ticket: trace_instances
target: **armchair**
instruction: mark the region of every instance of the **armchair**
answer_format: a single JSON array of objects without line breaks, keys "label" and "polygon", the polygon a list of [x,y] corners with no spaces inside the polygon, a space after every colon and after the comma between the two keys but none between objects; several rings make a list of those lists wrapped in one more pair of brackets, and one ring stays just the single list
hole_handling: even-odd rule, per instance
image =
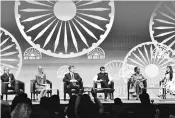
[{"label": "armchair", "polygon": [[[102,87],[101,89],[97,87],[97,82],[93,81],[93,89],[94,89],[96,94],[99,93],[104,93],[105,91]],[[109,90],[110,98],[110,99],[114,99],[114,95],[113,94],[115,90],[114,87],[114,83],[115,82],[111,81],[110,88],[107,88],[111,90]]]},{"label": "armchair", "polygon": [[[66,82],[63,82],[64,86],[63,85],[64,89],[63,87],[64,91],[64,102],[66,99],[66,93],[68,93],[67,84]],[[81,82],[80,85],[80,90],[83,90],[83,82]],[[74,93],[75,91],[73,88],[71,92]]]},{"label": "armchair", "polygon": [[6,95],[6,102],[7,100],[8,95],[13,95],[19,92],[21,91],[19,90],[25,91],[25,85],[22,81],[16,80],[15,79],[15,83],[14,90],[9,90],[8,88],[8,84],[1,81],[1,89],[2,99],[4,94]]},{"label": "armchair", "polygon": [[[132,83],[130,79],[128,79],[127,84],[127,89],[128,97],[128,101],[130,98],[130,94],[135,92],[135,91],[131,89],[131,85]],[[147,81],[143,81],[144,88],[142,89],[146,91],[147,89]]]},{"label": "armchair", "polygon": [[[31,101],[33,97],[35,100],[35,93],[37,97],[40,92],[39,90],[36,90],[36,80],[30,80],[30,87],[31,99]],[[49,93],[51,97],[52,93],[52,90],[48,90],[47,93],[48,97],[49,95]],[[48,80],[45,81],[50,84],[50,88],[52,89],[52,82]]]}]

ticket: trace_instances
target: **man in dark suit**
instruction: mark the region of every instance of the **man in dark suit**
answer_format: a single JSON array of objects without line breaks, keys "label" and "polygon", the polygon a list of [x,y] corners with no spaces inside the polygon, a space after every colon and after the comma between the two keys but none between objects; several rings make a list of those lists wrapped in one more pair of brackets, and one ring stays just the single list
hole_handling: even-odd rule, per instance
[{"label": "man in dark suit", "polygon": [[[96,86],[95,88],[97,88],[97,84],[97,83],[101,83],[101,88],[112,88],[113,84],[113,81],[111,76],[106,72],[105,71],[105,67],[101,66],[103,67],[100,67],[100,73],[99,73],[93,78],[95,86]],[[105,90],[104,89],[105,97],[105,101],[107,99],[108,93],[111,91]]]},{"label": "man in dark suit", "polygon": [[64,76],[63,81],[64,83],[65,81],[66,85],[68,92],[68,93],[71,97],[72,92],[71,92],[73,88],[76,92],[77,93],[78,93],[80,89],[80,84],[81,86],[82,79],[77,72],[76,74],[75,71],[75,67],[73,66],[69,66],[68,69],[69,69],[69,73],[65,74],[65,78]]},{"label": "man in dark suit", "polygon": [[[9,68],[4,68],[4,72],[2,76],[1,74],[1,81],[6,84],[7,84],[7,89],[10,90],[15,90],[15,79],[13,74],[8,71],[10,71]],[[2,93],[1,99],[3,99],[3,95]]]},{"label": "man in dark suit", "polygon": [[15,86],[15,79],[13,74],[8,71],[10,71],[9,68],[4,68],[4,73],[1,77],[1,81],[8,84],[8,89],[12,90],[16,89],[14,88]]}]

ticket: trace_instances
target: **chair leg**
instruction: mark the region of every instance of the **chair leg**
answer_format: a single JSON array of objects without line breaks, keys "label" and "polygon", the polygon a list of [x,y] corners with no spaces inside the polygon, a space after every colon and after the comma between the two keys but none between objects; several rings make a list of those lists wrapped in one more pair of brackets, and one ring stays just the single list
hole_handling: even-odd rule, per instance
[{"label": "chair leg", "polygon": [[33,100],[33,95],[32,97],[33,92],[32,94],[31,92],[31,100]]},{"label": "chair leg", "polygon": [[7,100],[7,92],[6,94],[6,102]]},{"label": "chair leg", "polygon": [[52,95],[52,90],[50,93],[50,98]]},{"label": "chair leg", "polygon": [[33,98],[35,101],[35,93],[33,93]]},{"label": "chair leg", "polygon": [[47,93],[47,97],[49,97],[49,93]]},{"label": "chair leg", "polygon": [[36,97],[35,100],[38,99],[38,94],[37,91],[34,95],[34,98],[36,93]]},{"label": "chair leg", "polygon": [[110,92],[110,99],[112,99],[112,92]]},{"label": "chair leg", "polygon": [[3,100],[3,93],[1,96],[1,100]]},{"label": "chair leg", "polygon": [[64,91],[64,101],[66,101],[66,93]]}]

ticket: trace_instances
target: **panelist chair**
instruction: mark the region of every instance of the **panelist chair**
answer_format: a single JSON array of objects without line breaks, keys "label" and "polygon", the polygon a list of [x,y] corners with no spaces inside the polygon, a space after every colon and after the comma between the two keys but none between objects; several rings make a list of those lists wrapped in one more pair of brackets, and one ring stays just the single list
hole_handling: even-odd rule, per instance
[{"label": "panelist chair", "polygon": [[[96,94],[99,93],[104,93],[105,92],[104,88],[101,88],[101,83],[100,83],[93,81],[93,88],[96,92]],[[114,99],[114,91],[115,91],[114,87],[114,83],[112,80],[111,83],[110,88],[106,88],[109,89],[110,93],[109,91],[110,99]]]},{"label": "panelist chair", "polygon": [[[131,79],[128,79],[127,84],[127,91],[128,95],[127,93],[128,97],[127,95],[129,101],[130,98],[130,94],[135,92],[136,91],[131,88],[131,83],[132,85]],[[146,92],[147,90],[147,81],[143,81],[143,84],[144,88],[143,88]]]},{"label": "panelist chair", "polygon": [[8,95],[14,95],[21,91],[25,92],[25,86],[24,82],[17,80],[15,80],[15,83],[14,90],[8,89],[8,83],[5,83],[1,81],[1,89],[2,99],[4,94],[6,95],[6,102],[8,98]]},{"label": "panelist chair", "polygon": [[[35,95],[38,96],[38,94],[42,91],[36,90],[36,80],[30,80],[30,86],[31,100],[33,100],[34,99],[35,101]],[[52,96],[52,90],[48,90],[47,92],[47,96],[50,96],[48,95]],[[52,82],[48,80],[45,81],[50,84],[50,88],[52,89]]]}]

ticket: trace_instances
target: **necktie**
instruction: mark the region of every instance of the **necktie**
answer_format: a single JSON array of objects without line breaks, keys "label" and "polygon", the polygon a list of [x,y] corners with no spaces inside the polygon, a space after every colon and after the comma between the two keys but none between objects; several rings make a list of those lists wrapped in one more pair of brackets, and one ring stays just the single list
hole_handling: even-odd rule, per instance
[{"label": "necktie", "polygon": [[71,76],[73,76],[70,78],[74,79],[74,74],[72,72]]}]

